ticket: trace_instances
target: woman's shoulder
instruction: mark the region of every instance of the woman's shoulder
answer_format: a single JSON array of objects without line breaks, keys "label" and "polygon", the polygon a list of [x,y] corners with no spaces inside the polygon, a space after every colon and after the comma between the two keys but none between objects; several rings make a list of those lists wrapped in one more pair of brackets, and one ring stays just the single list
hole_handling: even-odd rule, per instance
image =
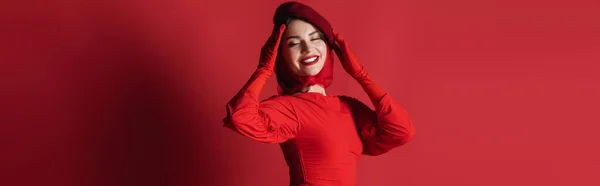
[{"label": "woman's shoulder", "polygon": [[345,95],[338,95],[336,97],[339,99],[341,99],[339,100],[346,103],[359,102],[361,101],[356,98],[351,96]]},{"label": "woman's shoulder", "polygon": [[352,108],[358,108],[356,107],[364,108],[368,108],[368,106],[363,102],[359,99],[355,97],[346,95],[338,95],[337,97],[339,98],[340,102],[341,102],[347,105]]},{"label": "woman's shoulder", "polygon": [[290,96],[288,95],[273,95],[271,96],[270,96],[262,101],[262,102],[269,101],[275,101],[288,100]]},{"label": "woman's shoulder", "polygon": [[291,95],[274,95],[269,97],[261,102],[261,104],[274,103],[287,104],[291,105],[299,103],[309,101],[307,102],[322,100],[330,100],[335,99],[344,104],[351,105],[364,104],[357,98],[352,96],[344,95],[329,95],[325,96],[317,93],[303,93],[305,94]]},{"label": "woman's shoulder", "polygon": [[277,104],[287,106],[291,106],[292,104],[291,96],[287,95],[273,95],[261,101],[261,105],[270,105]]}]

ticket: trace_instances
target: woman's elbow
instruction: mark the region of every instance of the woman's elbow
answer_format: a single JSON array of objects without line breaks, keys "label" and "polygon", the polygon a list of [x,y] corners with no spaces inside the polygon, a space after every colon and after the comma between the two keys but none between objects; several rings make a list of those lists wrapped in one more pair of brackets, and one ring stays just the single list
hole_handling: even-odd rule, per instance
[{"label": "woman's elbow", "polygon": [[414,128],[412,124],[412,122],[408,121],[408,125],[404,125],[398,132],[392,134],[390,138],[391,143],[395,144],[395,145],[399,146],[403,145],[408,142],[411,141],[414,136]]},{"label": "woman's elbow", "polygon": [[234,125],[232,121],[230,116],[226,116],[226,117],[222,119],[222,123],[224,127],[229,128],[235,127],[234,126]]},{"label": "woman's elbow", "polygon": [[233,117],[229,116],[223,119],[224,127],[229,129],[241,135],[249,138],[255,141],[268,144],[277,144],[286,140],[279,136],[281,135],[277,135],[276,131],[270,129],[270,127],[265,126],[261,123],[249,122],[249,120],[243,118]]},{"label": "woman's elbow", "polygon": [[407,132],[391,136],[383,140],[386,142],[383,142],[392,148],[395,148],[403,145],[410,141],[413,137],[414,136],[414,132],[412,131],[408,131],[410,132]]},{"label": "woman's elbow", "polygon": [[377,142],[371,145],[366,146],[366,148],[364,152],[365,155],[374,156],[378,156],[386,153],[396,148],[405,144],[410,141],[413,137],[414,136],[414,132],[410,132],[404,133],[400,135],[396,135],[390,136],[384,138],[380,138]]},{"label": "woman's elbow", "polygon": [[239,110],[234,109],[228,104],[226,108],[227,115],[226,116],[222,121],[223,121],[223,126],[227,128],[229,128],[235,131],[238,131],[241,126],[242,128],[244,124],[249,122],[250,118],[248,114],[245,114],[243,110]]},{"label": "woman's elbow", "polygon": [[412,140],[412,139],[414,136],[414,131],[410,131],[402,135],[396,136],[394,140],[392,141],[394,142],[396,146],[401,146]]}]

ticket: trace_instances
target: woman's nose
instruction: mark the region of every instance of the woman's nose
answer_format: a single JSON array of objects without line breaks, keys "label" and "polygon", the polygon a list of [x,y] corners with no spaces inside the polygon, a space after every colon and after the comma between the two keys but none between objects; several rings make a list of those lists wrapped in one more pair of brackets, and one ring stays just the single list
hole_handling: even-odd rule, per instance
[{"label": "woman's nose", "polygon": [[311,43],[309,42],[303,41],[302,44],[302,51],[300,51],[304,54],[305,53],[311,52],[310,51],[312,48],[313,47]]}]

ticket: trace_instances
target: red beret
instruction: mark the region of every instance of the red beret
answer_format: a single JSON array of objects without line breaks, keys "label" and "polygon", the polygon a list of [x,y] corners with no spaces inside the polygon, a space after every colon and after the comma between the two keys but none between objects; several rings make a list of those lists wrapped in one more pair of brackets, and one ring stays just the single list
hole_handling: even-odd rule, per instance
[{"label": "red beret", "polygon": [[279,25],[284,24],[291,18],[294,19],[300,19],[310,23],[323,33],[325,37],[330,48],[333,43],[334,45],[334,40],[332,28],[329,22],[316,11],[310,7],[304,4],[292,1],[281,4],[276,10],[273,20],[275,27],[279,29]]}]

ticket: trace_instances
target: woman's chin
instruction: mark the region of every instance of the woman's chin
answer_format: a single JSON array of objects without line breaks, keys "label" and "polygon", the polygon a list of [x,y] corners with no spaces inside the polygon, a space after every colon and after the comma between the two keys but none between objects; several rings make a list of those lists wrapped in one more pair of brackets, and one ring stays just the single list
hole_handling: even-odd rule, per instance
[{"label": "woman's chin", "polygon": [[321,70],[307,70],[309,71],[304,71],[301,73],[303,77],[304,76],[313,76],[317,75],[320,71]]},{"label": "woman's chin", "polygon": [[314,68],[309,68],[311,67],[303,69],[302,70],[301,72],[302,76],[314,76],[318,74],[322,69],[322,67],[318,69],[313,67]]}]

